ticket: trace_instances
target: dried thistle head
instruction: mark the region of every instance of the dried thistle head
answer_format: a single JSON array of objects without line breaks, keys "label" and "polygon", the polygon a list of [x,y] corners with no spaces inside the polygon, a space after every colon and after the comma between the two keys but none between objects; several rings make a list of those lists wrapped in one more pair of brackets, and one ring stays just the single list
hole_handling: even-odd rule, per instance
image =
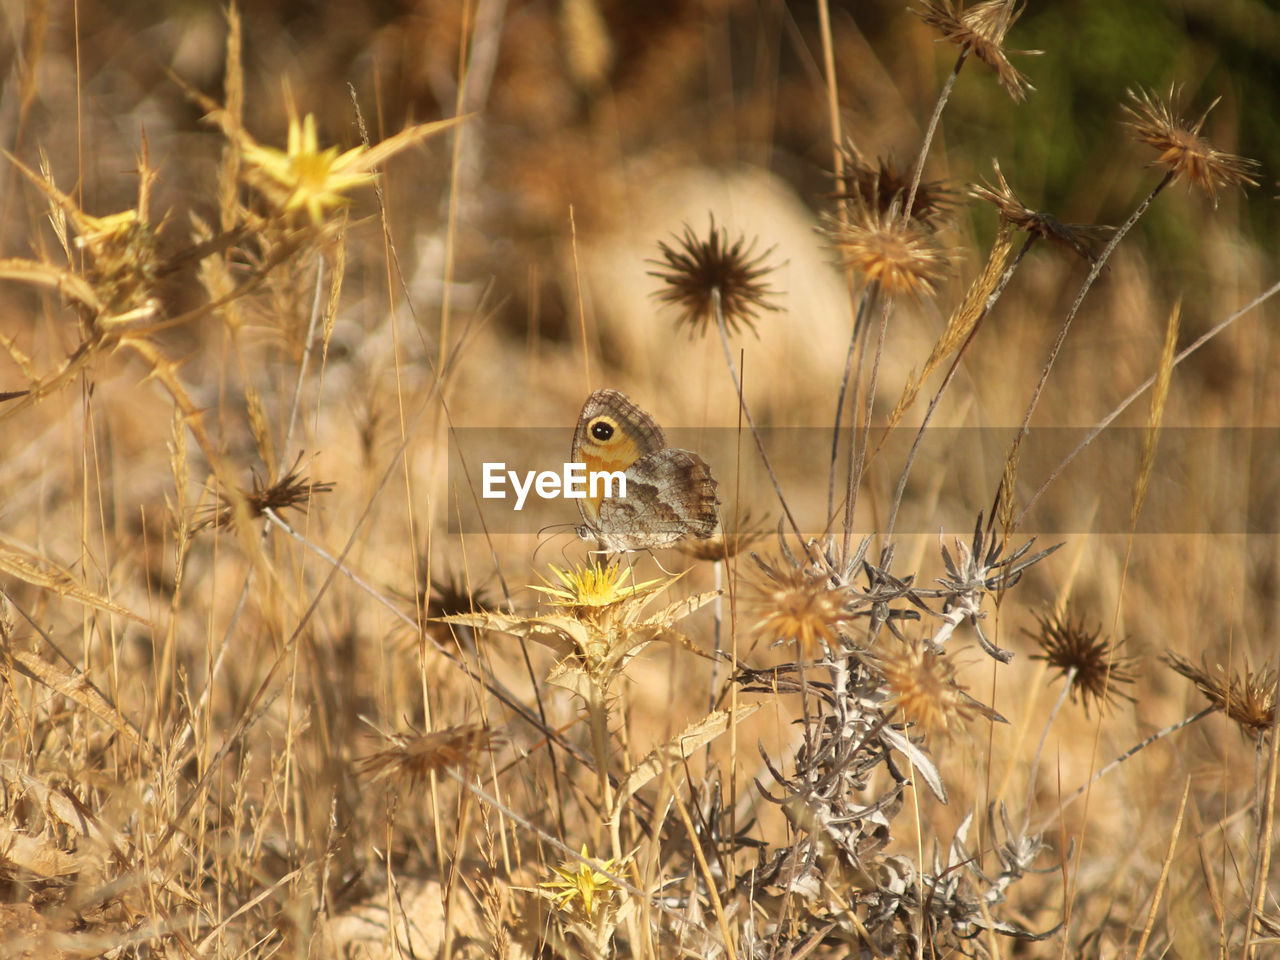
[{"label": "dried thistle head", "polygon": [[1080,702],[1087,714],[1091,700],[1101,708],[1117,697],[1135,703],[1134,698],[1122,690],[1121,685],[1133,684],[1135,659],[1118,653],[1123,641],[1113,644],[1110,639],[1101,636],[1101,628],[1087,629],[1083,618],[1074,622],[1067,610],[1059,614],[1046,615],[1034,614],[1040,626],[1036,632],[1024,631],[1038,643],[1041,652],[1032,655],[1032,659],[1042,660],[1068,678],[1073,702]]},{"label": "dried thistle head", "polygon": [[720,531],[711,537],[701,540],[689,539],[675,545],[675,549],[691,559],[705,561],[723,561],[729,559],[761,542],[768,535],[767,520],[757,521],[751,516],[751,511],[747,509],[737,521],[736,529],[730,532]]},{"label": "dried thistle head", "polygon": [[691,338],[717,326],[713,291],[718,291],[721,311],[727,331],[736,334],[743,325],[754,333],[759,311],[775,312],[780,308],[770,300],[775,292],[762,280],[774,267],[764,265],[773,248],[753,257],[757,240],[748,243],[741,235],[730,245],[727,229],[717,228],[712,214],[706,238],[700,238],[685,224],[683,236],[673,238],[673,244],[659,240],[661,259],[646,261],[657,267],[648,274],[662,280],[665,286],[654,294],[658,300],[672,304],[682,311],[676,323],[687,325]]},{"label": "dried thistle head", "polygon": [[[313,482],[300,474],[301,454],[287,473],[273,483],[265,484],[258,476],[254,477],[252,490],[240,490],[238,493],[251,517],[261,516],[268,509],[277,512],[286,508],[303,506],[308,503],[313,494],[328,492],[333,488],[333,482]],[[210,510],[193,525],[193,530],[198,531],[211,527],[229,527],[235,524],[236,504],[230,497],[220,495],[221,503]]]},{"label": "dried thistle head", "polygon": [[1024,205],[1006,181],[997,161],[993,161],[996,178],[995,184],[985,181],[981,184],[970,184],[969,193],[974,198],[987,201],[995,205],[1002,220],[1034,237],[1048,240],[1072,251],[1092,264],[1097,259],[1093,244],[1112,229],[1107,227],[1062,223],[1048,214],[1034,211]]},{"label": "dried thistle head", "polygon": [[921,640],[914,640],[876,658],[876,663],[883,675],[890,694],[886,704],[895,707],[921,731],[930,736],[941,734],[950,736],[954,723],[965,723],[979,716],[999,717],[982,704],[968,695],[955,679],[955,668],[944,652]]},{"label": "dried thistle head", "polygon": [[1229,678],[1221,664],[1211,671],[1203,659],[1200,668],[1173,652],[1165,652],[1160,658],[1175,671],[1192,681],[1214,708],[1222,710],[1248,734],[1260,738],[1273,728],[1276,722],[1276,694],[1277,674],[1271,667],[1255,673],[1246,661],[1243,676],[1232,671]]},{"label": "dried thistle head", "polygon": [[[851,147],[843,151],[845,159],[845,168],[839,179],[841,190],[832,195],[834,199],[853,201],[886,213],[897,201],[900,210],[905,197],[909,194],[912,180],[911,172],[901,168],[893,158],[877,158],[874,164],[865,160]],[[935,225],[939,218],[949,213],[955,202],[955,193],[942,181],[921,181],[917,187],[910,214],[911,218],[928,225]]]},{"label": "dried thistle head", "polygon": [[450,572],[445,577],[432,577],[426,588],[419,590],[419,604],[423,607],[424,617],[435,618],[486,610],[491,608],[492,603],[484,588],[472,588],[464,577],[456,572]]},{"label": "dried thistle head", "polygon": [[1015,102],[1024,101],[1027,90],[1034,88],[1026,77],[1009,62],[1008,52],[1031,55],[1042,52],[1033,50],[1005,51],[1004,46],[1005,35],[1020,16],[1024,6],[1015,0],[986,0],[965,9],[963,0],[958,4],[950,0],[922,0],[921,7],[912,9],[925,23],[939,31],[943,40],[959,46],[964,53],[972,53],[994,70],[1000,83]]},{"label": "dried thistle head", "polygon": [[1172,87],[1167,98],[1161,99],[1150,92],[1139,88],[1125,91],[1131,102],[1123,105],[1127,125],[1137,139],[1160,152],[1154,163],[1164,165],[1176,177],[1186,178],[1188,184],[1207,191],[1216,207],[1219,188],[1257,186],[1259,165],[1256,161],[1218,151],[1200,133],[1209,113],[1220,99],[1213,101],[1196,122],[1190,122],[1179,115],[1173,103],[1178,97],[1178,90]]},{"label": "dried thistle head", "polygon": [[359,761],[359,771],[375,781],[398,781],[412,787],[420,786],[432,774],[448,768],[467,770],[474,766],[482,754],[493,749],[499,739],[492,731],[477,722],[426,733],[411,728],[409,733],[379,734],[388,745]]},{"label": "dried thistle head", "polygon": [[864,203],[852,204],[845,220],[825,213],[822,228],[828,242],[843,265],[855,269],[868,284],[874,283],[888,296],[907,294],[917,298],[936,293],[938,283],[949,262],[949,256],[931,229],[914,219],[903,220],[900,199],[884,210]]},{"label": "dried thistle head", "polygon": [[752,555],[766,578],[751,584],[754,592],[750,605],[756,619],[754,631],[774,646],[784,643],[796,643],[801,654],[807,657],[838,646],[837,628],[839,624],[852,618],[853,614],[848,608],[849,594],[843,589],[831,587],[825,578],[788,564],[772,566]]}]

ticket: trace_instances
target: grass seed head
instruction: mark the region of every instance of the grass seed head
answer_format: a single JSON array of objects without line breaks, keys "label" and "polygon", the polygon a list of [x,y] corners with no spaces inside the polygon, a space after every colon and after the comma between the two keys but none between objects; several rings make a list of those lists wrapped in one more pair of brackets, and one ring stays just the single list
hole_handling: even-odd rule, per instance
[{"label": "grass seed head", "polygon": [[[290,507],[300,507],[308,504],[313,494],[328,492],[334,487],[332,482],[313,482],[301,474],[299,469],[300,457],[287,474],[271,484],[264,485],[260,478],[254,476],[253,489],[238,491],[252,517],[260,516],[268,509],[277,512]],[[234,503],[227,496],[221,496],[221,503],[194,524],[192,529],[197,531],[212,527],[229,527],[234,524],[236,511]]]},{"label": "grass seed head", "polygon": [[717,228],[713,215],[705,238],[700,238],[686,225],[682,236],[673,238],[674,243],[659,241],[661,259],[647,261],[657,267],[648,274],[662,280],[665,286],[654,294],[658,300],[674,305],[682,311],[676,323],[687,325],[691,337],[703,334],[717,325],[712,291],[719,291],[721,309],[727,331],[736,334],[743,325],[754,333],[759,311],[775,312],[780,308],[772,302],[774,291],[762,280],[774,267],[764,265],[773,247],[754,257],[756,239],[748,243],[742,235],[730,244],[727,229]]},{"label": "grass seed head", "polygon": [[1130,102],[1123,105],[1126,124],[1137,139],[1160,152],[1154,163],[1167,167],[1178,178],[1185,178],[1188,184],[1208,193],[1216,207],[1219,188],[1257,186],[1259,164],[1253,160],[1218,151],[1200,133],[1209,113],[1218,101],[1214,101],[1195,122],[1190,122],[1179,115],[1173,103],[1177,96],[1177,89],[1171,89],[1167,98],[1162,99],[1150,92],[1139,88],[1126,91]]}]

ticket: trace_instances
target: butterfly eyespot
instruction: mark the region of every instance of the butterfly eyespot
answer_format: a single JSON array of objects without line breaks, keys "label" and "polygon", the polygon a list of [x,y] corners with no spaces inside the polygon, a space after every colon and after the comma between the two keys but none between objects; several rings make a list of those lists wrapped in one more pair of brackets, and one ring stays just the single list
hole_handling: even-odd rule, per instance
[{"label": "butterfly eyespot", "polygon": [[596,440],[602,442],[608,441],[615,434],[615,429],[613,425],[606,420],[600,419],[591,424],[590,429],[591,436]]}]

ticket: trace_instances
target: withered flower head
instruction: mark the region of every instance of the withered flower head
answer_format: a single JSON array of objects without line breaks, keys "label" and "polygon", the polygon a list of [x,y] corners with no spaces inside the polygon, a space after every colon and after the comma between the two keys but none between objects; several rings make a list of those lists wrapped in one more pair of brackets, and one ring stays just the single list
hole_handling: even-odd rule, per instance
[{"label": "withered flower head", "polygon": [[1112,229],[1108,227],[1062,223],[1048,214],[1034,211],[1024,205],[1006,181],[997,161],[993,161],[997,183],[970,184],[969,194],[977,199],[988,201],[996,206],[1002,219],[1034,237],[1051,241],[1072,251],[1090,263],[1097,261],[1093,244]]},{"label": "withered flower head", "polygon": [[[845,148],[844,153],[846,166],[840,178],[841,190],[833,195],[834,199],[851,200],[886,213],[896,201],[900,210],[905,198],[910,192],[912,177],[911,172],[901,169],[893,158],[877,158],[874,165],[866,161],[853,148]],[[918,184],[910,215],[915,220],[932,225],[937,219],[950,211],[955,201],[954,194],[943,181],[923,181]]]},{"label": "withered flower head", "polygon": [[1173,105],[1178,96],[1178,90],[1172,87],[1167,98],[1161,99],[1143,89],[1125,91],[1131,102],[1122,106],[1127,118],[1125,122],[1138,140],[1156,149],[1160,154],[1153,163],[1165,165],[1177,177],[1184,177],[1189,184],[1207,192],[1216,207],[1219,187],[1240,186],[1257,186],[1259,165],[1256,161],[1218,151],[1200,133],[1209,113],[1220,100],[1214,100],[1194,124],[1179,116]]},{"label": "withered flower head", "polygon": [[736,529],[728,532],[721,530],[711,537],[699,540],[689,539],[675,545],[675,549],[694,560],[709,561],[715,562],[729,559],[761,542],[768,534],[767,521],[756,521],[748,508],[736,521]]},{"label": "withered flower head", "polygon": [[867,204],[852,204],[846,221],[830,215],[823,215],[823,233],[842,264],[858,271],[866,283],[877,283],[882,291],[889,296],[909,294],[916,298],[935,294],[939,280],[949,261],[948,254],[932,231],[915,219],[903,221],[900,201],[895,201],[886,211]]},{"label": "withered flower head", "polygon": [[830,648],[838,645],[837,626],[853,617],[847,608],[848,594],[844,591],[830,586],[824,578],[787,564],[771,566],[752,554],[753,558],[765,575],[765,580],[752,583],[755,593],[751,606],[756,615],[755,632],[771,641],[771,645],[794,642],[805,657],[820,651],[820,645]]},{"label": "withered flower head", "polygon": [[775,292],[762,280],[774,267],[763,265],[773,247],[754,257],[756,239],[748,243],[741,235],[730,245],[727,229],[717,228],[712,214],[706,238],[699,238],[687,224],[682,237],[673,237],[674,243],[659,241],[662,258],[646,261],[659,268],[648,273],[664,282],[664,287],[653,294],[660,300],[674,305],[682,311],[676,322],[688,325],[691,338],[717,326],[713,292],[719,290],[721,312],[728,332],[736,334],[742,325],[754,332],[758,311],[775,312],[780,308],[770,301]]},{"label": "withered flower head", "polygon": [[380,734],[388,746],[358,761],[360,771],[374,780],[405,780],[412,788],[418,786],[433,773],[448,768],[468,769],[476,763],[484,752],[492,750],[498,738],[487,728],[475,722],[426,733],[411,728],[409,733]]},{"label": "withered flower head", "polygon": [[883,655],[876,660],[891,694],[886,704],[896,707],[926,735],[950,734],[953,722],[967,722],[981,715],[1003,719],[970,696],[956,683],[954,666],[941,650],[935,649],[922,640],[907,642],[898,650]]},{"label": "withered flower head", "polygon": [[1243,677],[1233,671],[1228,679],[1225,669],[1220,665],[1211,671],[1203,659],[1200,668],[1173,652],[1165,652],[1160,658],[1175,671],[1192,681],[1214,708],[1222,710],[1246,732],[1258,738],[1273,728],[1276,721],[1276,672],[1270,668],[1254,673],[1246,661]]},{"label": "withered flower head", "polygon": [[[333,488],[333,482],[313,482],[300,474],[301,453],[287,474],[272,483],[266,485],[258,476],[254,477],[252,490],[240,490],[239,494],[243,499],[251,517],[261,516],[268,509],[277,512],[286,508],[303,506],[308,503],[313,494],[328,492]],[[197,531],[213,526],[228,527],[235,523],[235,504],[223,494],[220,504],[205,513],[192,527]]]},{"label": "withered flower head", "polygon": [[[1027,89],[1034,89],[1025,75],[1011,65],[1003,45],[1008,30],[1021,15],[1024,6],[1015,0],[985,0],[966,9],[962,1],[958,4],[950,0],[922,0],[921,6],[912,10],[928,24],[938,30],[944,40],[960,47],[964,52],[971,52],[995,71],[999,81],[1015,102],[1024,101]],[[1030,55],[1038,54],[1042,51],[1021,50],[1008,52]]]},{"label": "withered flower head", "polygon": [[1118,654],[1122,642],[1113,644],[1101,636],[1100,627],[1091,631],[1086,628],[1083,618],[1074,623],[1068,610],[1060,614],[1046,615],[1034,614],[1040,626],[1036,632],[1023,631],[1038,643],[1042,652],[1031,655],[1033,659],[1043,660],[1063,676],[1070,676],[1070,689],[1072,700],[1083,705],[1087,714],[1091,700],[1102,707],[1117,697],[1133,702],[1134,698],[1120,689],[1121,684],[1130,684],[1136,679],[1132,671],[1136,659]]}]

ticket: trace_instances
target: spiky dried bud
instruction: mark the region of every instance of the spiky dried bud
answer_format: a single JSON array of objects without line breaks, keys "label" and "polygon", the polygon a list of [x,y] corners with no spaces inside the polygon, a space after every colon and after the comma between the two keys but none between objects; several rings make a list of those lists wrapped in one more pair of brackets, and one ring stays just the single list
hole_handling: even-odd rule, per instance
[{"label": "spiky dried bud", "polygon": [[1086,628],[1084,620],[1073,621],[1069,610],[1059,614],[1048,615],[1034,614],[1040,626],[1036,632],[1024,631],[1038,643],[1041,652],[1032,655],[1032,659],[1043,660],[1063,676],[1069,676],[1072,701],[1081,703],[1087,715],[1091,700],[1101,708],[1117,697],[1133,702],[1135,698],[1121,690],[1121,685],[1130,684],[1136,679],[1132,671],[1135,659],[1118,654],[1118,650],[1123,641],[1113,644],[1109,638],[1102,637],[1100,627],[1090,630]]},{"label": "spiky dried bud", "polygon": [[[288,473],[271,484],[265,484],[255,475],[252,490],[238,491],[246,504],[249,515],[255,517],[260,516],[268,509],[275,512],[292,507],[297,507],[307,504],[313,494],[328,492],[334,487],[332,482],[313,482],[301,475],[299,468],[301,460],[301,454]],[[199,531],[212,526],[229,527],[235,523],[235,505],[223,495],[221,504],[213,508],[193,525],[193,530]]]},{"label": "spiky dried bud", "polygon": [[914,218],[903,220],[900,201],[895,201],[885,210],[864,203],[853,204],[846,220],[824,214],[822,231],[842,264],[856,270],[867,283],[876,283],[885,294],[892,296],[907,294],[917,298],[936,293],[938,283],[949,262],[949,256],[933,232]]},{"label": "spiky dried bud", "polygon": [[717,322],[714,303],[714,290],[719,292],[721,312],[728,332],[736,334],[743,325],[754,333],[759,311],[775,312],[780,308],[771,301],[774,291],[762,280],[774,267],[764,265],[773,248],[753,257],[757,241],[740,236],[730,244],[727,229],[717,228],[713,215],[705,238],[700,238],[685,224],[683,236],[673,238],[675,243],[658,242],[662,258],[646,261],[659,268],[648,273],[664,282],[664,287],[654,294],[658,300],[672,304],[682,311],[676,323],[687,325],[691,338],[716,328]]},{"label": "spiky dried bud", "polygon": [[955,668],[945,654],[921,640],[903,644],[899,649],[882,655],[876,660],[890,692],[887,704],[895,707],[922,732],[930,736],[941,734],[950,735],[954,723],[963,723],[983,715],[997,717],[989,709],[968,695],[955,679]]},{"label": "spiky dried bud", "polygon": [[969,194],[974,198],[987,201],[995,205],[1002,220],[1035,237],[1051,241],[1072,251],[1090,263],[1097,261],[1093,245],[1112,229],[1108,227],[1062,223],[1050,215],[1032,210],[1024,205],[1006,181],[998,163],[993,161],[997,181],[994,185],[987,181],[969,186]]},{"label": "spiky dried bud", "polygon": [[[903,200],[910,192],[912,177],[910,172],[902,169],[892,158],[877,158],[874,164],[865,160],[850,147],[844,150],[846,167],[839,178],[841,190],[833,195],[835,199],[850,200],[886,213],[897,201],[900,211]],[[955,202],[954,192],[942,181],[923,181],[918,184],[910,214],[913,219],[931,226],[950,211]]]},{"label": "spiky dried bud", "polygon": [[713,536],[702,540],[686,540],[676,545],[675,549],[692,559],[712,562],[729,559],[761,542],[769,533],[764,521],[757,522],[748,509],[736,522],[736,529],[729,532],[720,531]]},{"label": "spiky dried bud", "polygon": [[950,0],[923,0],[921,6],[912,10],[926,23],[939,31],[943,39],[976,56],[995,71],[999,81],[1015,102],[1024,101],[1027,90],[1034,88],[1026,77],[1009,62],[1008,52],[1031,55],[1042,52],[1033,50],[1005,51],[1004,40],[1009,29],[1021,15],[1023,8],[1016,0],[987,0],[967,8]]},{"label": "spiky dried bud", "polygon": [[1259,165],[1256,161],[1216,150],[1200,133],[1209,113],[1221,98],[1214,100],[1195,123],[1178,115],[1173,103],[1178,98],[1178,90],[1172,87],[1167,98],[1162,99],[1143,89],[1125,91],[1131,102],[1121,107],[1127,116],[1125,122],[1137,139],[1160,152],[1154,163],[1165,166],[1177,177],[1185,178],[1189,184],[1207,192],[1217,206],[1219,188],[1257,186]]},{"label": "spiky dried bud", "polygon": [[470,769],[483,753],[493,749],[497,740],[492,731],[480,724],[470,723],[426,733],[413,729],[408,733],[384,734],[383,738],[388,746],[358,761],[360,771],[375,780],[407,782],[410,787],[417,787],[433,773],[448,768]]},{"label": "spiky dried bud", "polygon": [[1212,672],[1203,660],[1200,668],[1173,652],[1165,652],[1160,658],[1174,670],[1190,680],[1215,708],[1222,710],[1247,733],[1258,738],[1273,728],[1276,721],[1276,697],[1277,673],[1269,668],[1255,673],[1246,661],[1243,676],[1232,671],[1229,678],[1220,664]]},{"label": "spiky dried bud", "polygon": [[758,565],[765,575],[765,580],[752,583],[755,593],[751,606],[756,616],[755,632],[760,636],[769,639],[772,645],[795,642],[804,656],[815,654],[823,647],[830,648],[837,645],[837,626],[853,617],[848,607],[849,595],[842,589],[831,587],[826,579],[790,565],[771,566],[755,557]]}]

